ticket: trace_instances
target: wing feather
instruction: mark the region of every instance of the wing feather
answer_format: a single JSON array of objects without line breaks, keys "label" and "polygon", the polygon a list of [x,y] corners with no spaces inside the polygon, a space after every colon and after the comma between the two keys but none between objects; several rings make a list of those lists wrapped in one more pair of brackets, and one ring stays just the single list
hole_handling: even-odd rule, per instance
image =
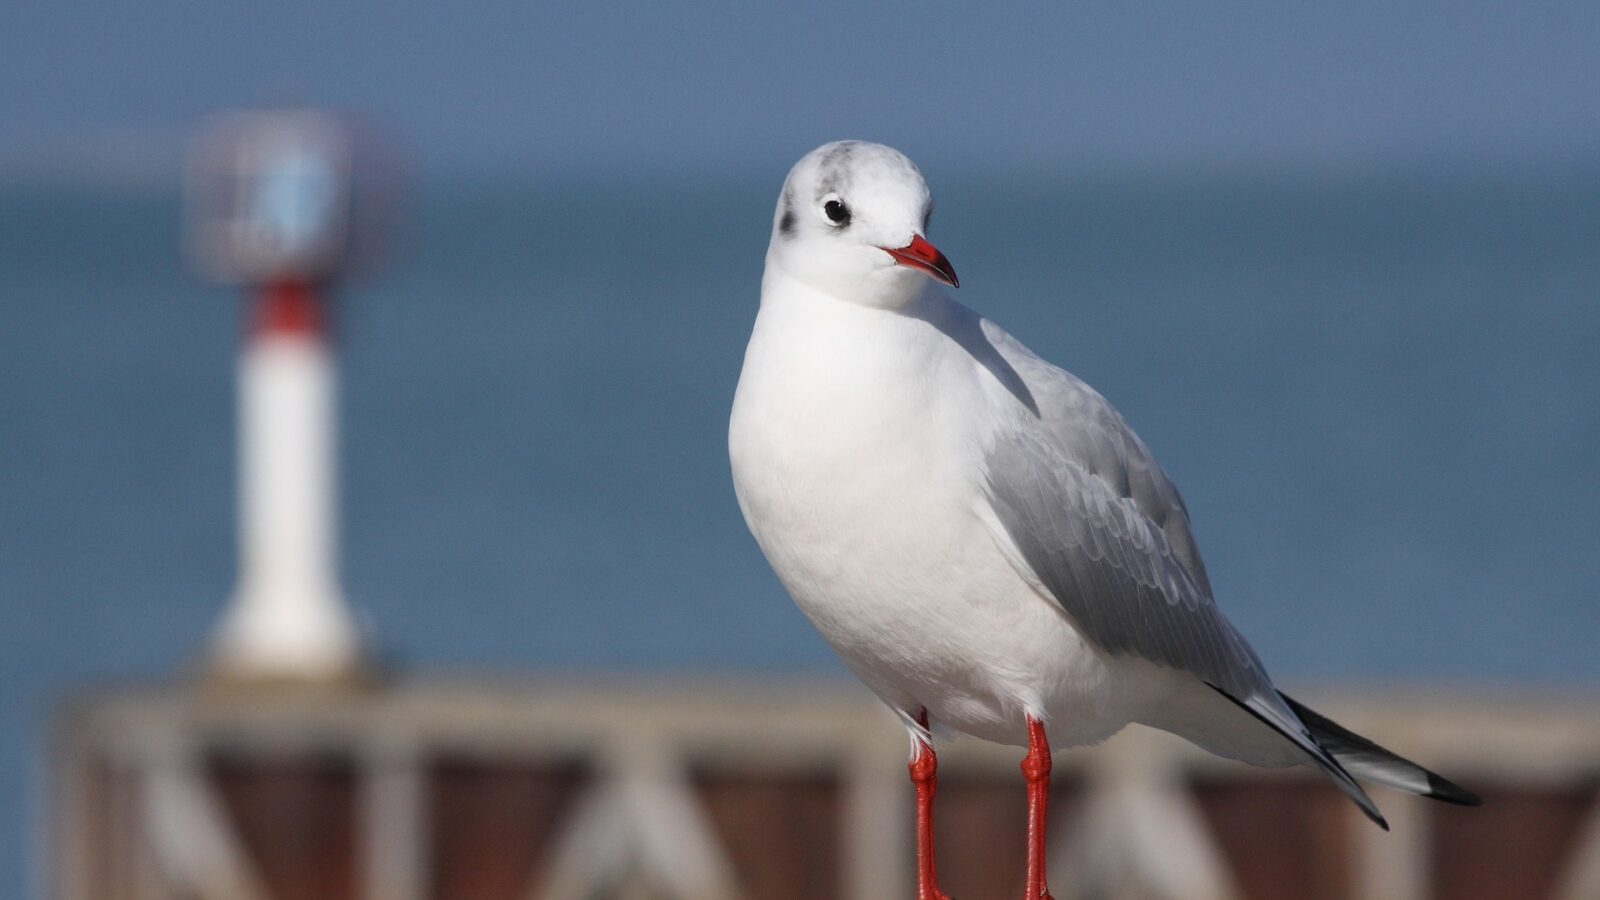
[{"label": "wing feather", "polygon": [[1387,827],[1370,799],[1276,690],[1255,652],[1216,606],[1180,494],[1142,442],[1106,400],[1074,376],[1039,359],[1000,330],[986,325],[986,334],[1024,382],[1037,407],[999,423],[986,459],[985,488],[993,516],[986,518],[1015,552],[1006,554],[1031,584],[1039,585],[1071,617],[1084,637],[1112,655],[1130,655],[1196,676],[1297,746],[1375,821]]},{"label": "wing feather", "polygon": [[1130,496],[1119,496],[1107,481],[1067,455],[1044,429],[1018,428],[998,438],[987,462],[987,491],[995,516],[1035,578],[1081,627],[1086,637],[1111,653],[1125,653],[1189,672],[1242,698],[1257,694],[1267,683],[1259,661],[1216,608],[1207,586],[1199,581],[1173,548],[1167,533],[1147,517]]},{"label": "wing feather", "polygon": [[1113,654],[1127,654],[1191,673],[1242,700],[1277,696],[1257,656],[1214,604],[1210,582],[1191,532],[1187,510],[1177,490],[1148,449],[1106,399],[1076,377],[1034,355],[1004,331],[984,321],[984,335],[1029,391],[1037,406],[999,424],[986,461],[986,489],[995,519],[1029,571],[1023,574],[1039,585],[1076,621],[1087,638]]}]

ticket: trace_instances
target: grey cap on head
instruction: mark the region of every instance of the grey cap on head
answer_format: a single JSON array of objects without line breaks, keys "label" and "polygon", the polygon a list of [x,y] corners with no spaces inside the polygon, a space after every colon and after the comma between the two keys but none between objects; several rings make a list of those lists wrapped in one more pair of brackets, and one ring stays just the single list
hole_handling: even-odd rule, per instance
[{"label": "grey cap on head", "polygon": [[825,144],[813,150],[796,163],[786,179],[775,219],[776,230],[785,235],[793,233],[797,225],[801,205],[809,203],[821,204],[831,195],[849,199],[860,188],[878,189],[885,185],[911,185],[920,195],[922,211],[921,224],[925,231],[932,208],[932,201],[921,172],[912,160],[898,150],[882,144],[856,140],[844,140]]}]

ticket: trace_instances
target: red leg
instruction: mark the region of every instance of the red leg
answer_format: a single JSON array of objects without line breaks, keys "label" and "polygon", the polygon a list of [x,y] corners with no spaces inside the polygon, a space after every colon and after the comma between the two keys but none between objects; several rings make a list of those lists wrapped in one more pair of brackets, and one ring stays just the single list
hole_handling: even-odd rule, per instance
[{"label": "red leg", "polygon": [[1046,833],[1049,786],[1052,766],[1051,753],[1042,722],[1029,717],[1027,721],[1028,735],[1028,752],[1020,766],[1027,785],[1027,843],[1025,900],[1052,900],[1046,881]]},{"label": "red leg", "polygon": [[[933,825],[933,802],[936,791],[937,757],[930,743],[914,737],[912,755],[907,767],[916,792],[916,840],[918,891],[917,900],[951,900],[938,888],[934,854]],[[918,716],[918,721],[925,729],[928,725],[927,715],[924,709]]]}]

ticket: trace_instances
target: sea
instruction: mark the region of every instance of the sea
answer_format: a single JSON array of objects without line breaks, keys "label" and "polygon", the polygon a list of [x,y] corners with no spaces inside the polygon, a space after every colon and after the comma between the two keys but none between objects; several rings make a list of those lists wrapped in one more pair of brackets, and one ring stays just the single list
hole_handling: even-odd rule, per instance
[{"label": "sea", "polygon": [[[1220,602],[1282,683],[1452,684],[1503,692],[1600,688],[1600,168],[1578,165],[1519,170],[1069,172],[1048,178],[954,172],[933,180],[939,201],[930,236],[961,273],[960,298],[1098,388],[1119,407],[1183,490]],[[343,584],[372,645],[405,672],[847,677],[777,584],[743,525],[729,482],[726,421],[756,303],[776,180],[738,175],[617,178],[566,176],[422,180],[399,212],[386,260],[337,288]],[[0,186],[0,895],[37,883],[50,720],[77,690],[115,680],[182,678],[199,659],[235,579],[234,365],[246,292],[198,278],[181,253],[181,201],[170,186]]]}]

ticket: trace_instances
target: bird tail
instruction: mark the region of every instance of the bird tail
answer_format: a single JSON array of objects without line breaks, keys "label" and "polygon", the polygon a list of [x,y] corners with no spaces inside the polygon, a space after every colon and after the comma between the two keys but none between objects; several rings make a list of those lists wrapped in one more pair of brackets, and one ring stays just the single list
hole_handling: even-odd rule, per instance
[{"label": "bird tail", "polygon": [[1360,779],[1385,785],[1409,793],[1457,805],[1478,806],[1483,802],[1479,796],[1343,727],[1279,691],[1281,698],[1310,731],[1313,738],[1350,774]]}]

